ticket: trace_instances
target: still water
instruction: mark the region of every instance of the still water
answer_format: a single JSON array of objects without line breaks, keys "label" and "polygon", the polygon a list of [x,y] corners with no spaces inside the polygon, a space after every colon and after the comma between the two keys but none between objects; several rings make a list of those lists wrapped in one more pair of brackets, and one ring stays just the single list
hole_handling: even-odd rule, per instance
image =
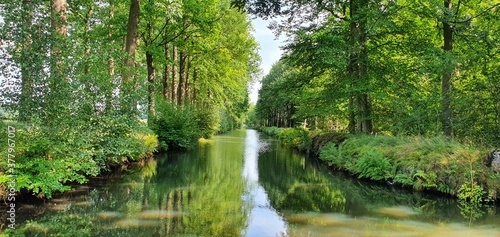
[{"label": "still water", "polygon": [[87,186],[77,186],[75,190],[42,205],[24,204],[18,210],[25,218],[36,217],[31,221],[24,221],[24,231],[18,231],[12,236],[132,236],[239,236],[258,237],[291,236],[500,236],[500,210],[494,206],[472,207],[458,203],[451,199],[428,196],[393,188],[387,185],[371,184],[347,178],[340,174],[335,174],[310,159],[280,146],[279,141],[261,136],[254,130],[238,130],[224,135],[216,136],[213,141],[202,144],[197,148],[186,152],[163,155],[128,170],[125,174],[94,180]]}]

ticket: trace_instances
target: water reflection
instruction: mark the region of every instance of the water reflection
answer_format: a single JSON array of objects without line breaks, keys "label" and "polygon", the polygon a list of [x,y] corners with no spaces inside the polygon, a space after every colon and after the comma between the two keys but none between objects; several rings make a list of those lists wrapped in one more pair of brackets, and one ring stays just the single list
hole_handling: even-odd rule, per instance
[{"label": "water reflection", "polygon": [[19,204],[19,213],[37,213],[33,221],[23,221],[28,217],[19,215],[19,228],[8,236],[64,236],[73,237],[88,236],[133,237],[148,236],[249,236],[253,237],[296,236],[500,236],[500,218],[498,208],[494,206],[486,206],[478,209],[470,208],[451,199],[430,196],[363,182],[335,174],[301,155],[282,147],[277,140],[259,137],[258,133],[252,130],[238,130],[215,138],[213,142],[189,151],[157,157],[129,170],[125,174],[93,180],[88,186],[76,186],[75,190],[58,197],[46,204]]},{"label": "water reflection", "polygon": [[259,139],[259,134],[254,130],[247,130],[247,134],[245,140],[245,150],[243,176],[246,181],[246,189],[248,193],[243,199],[248,203],[250,203],[252,208],[249,215],[248,226],[244,233],[245,236],[253,237],[270,236],[286,236],[287,234],[285,221],[282,218],[271,205],[267,194],[263,187],[259,183],[259,175],[258,166],[259,152],[263,143]]}]

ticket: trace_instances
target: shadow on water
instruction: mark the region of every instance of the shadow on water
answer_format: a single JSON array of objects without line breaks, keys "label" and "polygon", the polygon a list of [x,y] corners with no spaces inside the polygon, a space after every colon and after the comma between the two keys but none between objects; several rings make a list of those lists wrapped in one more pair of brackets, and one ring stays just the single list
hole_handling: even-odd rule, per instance
[{"label": "shadow on water", "polygon": [[345,177],[341,174],[334,174],[318,163],[281,146],[277,140],[260,136],[255,130],[238,130],[224,135],[216,136],[213,142],[202,143],[198,148],[184,152],[165,154],[130,169],[126,174],[106,179],[96,179],[87,185],[76,186],[74,191],[66,193],[47,203],[19,203],[19,220],[15,231],[8,236],[135,236],[247,236],[251,237],[282,236],[500,236],[500,216],[497,208],[493,206],[474,208],[458,204],[455,200],[409,192],[382,185],[376,185]]}]

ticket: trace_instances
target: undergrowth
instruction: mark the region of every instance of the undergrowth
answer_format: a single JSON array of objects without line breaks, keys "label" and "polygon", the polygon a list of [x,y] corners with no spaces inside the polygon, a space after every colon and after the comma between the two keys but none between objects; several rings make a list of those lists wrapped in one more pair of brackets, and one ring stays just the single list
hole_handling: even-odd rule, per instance
[{"label": "undergrowth", "polygon": [[[62,192],[70,189],[69,183],[73,182],[80,183],[86,182],[88,177],[99,175],[103,171],[107,170],[113,165],[137,160],[152,153],[158,145],[157,137],[149,130],[145,124],[126,118],[108,116],[106,117],[75,120],[61,120],[56,123],[57,127],[40,126],[24,127],[26,126],[17,127],[15,133],[15,146],[12,153],[14,155],[16,180],[16,191],[22,191],[32,193],[40,197],[50,198],[54,192]],[[5,188],[5,183],[11,179],[6,175],[7,159],[1,159],[0,165],[0,188]],[[8,150],[4,140],[6,136],[6,127],[2,125],[0,135],[0,155],[6,158]],[[5,199],[5,192],[3,192],[1,198]]]},{"label": "undergrowth", "polygon": [[459,197],[461,199],[477,202],[477,200],[490,200],[499,198],[500,188],[500,176],[492,172],[490,168],[484,165],[484,159],[487,155],[487,149],[482,149],[452,141],[444,137],[425,138],[421,137],[402,137],[355,135],[339,144],[330,143],[323,148],[320,153],[320,159],[324,160],[329,165],[341,170],[345,170],[361,178],[366,178],[374,180],[386,180],[398,185],[410,187],[416,190],[428,190],[437,191]]}]

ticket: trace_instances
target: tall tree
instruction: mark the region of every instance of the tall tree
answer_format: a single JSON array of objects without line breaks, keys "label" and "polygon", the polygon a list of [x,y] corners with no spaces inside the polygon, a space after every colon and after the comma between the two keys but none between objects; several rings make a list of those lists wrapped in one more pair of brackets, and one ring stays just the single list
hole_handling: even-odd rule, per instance
[{"label": "tall tree", "polygon": [[154,115],[155,113],[155,88],[156,74],[154,62],[153,57],[153,49],[152,47],[154,42],[153,29],[154,19],[152,15],[152,12],[154,8],[154,0],[149,0],[147,4],[147,11],[146,22],[145,40],[146,54],[147,75],[148,87],[148,110],[149,114]]},{"label": "tall tree", "polygon": [[[443,70],[441,83],[442,85],[441,91],[442,97],[442,121],[443,131],[446,136],[452,136],[452,115],[451,100],[452,102],[451,93],[452,76],[454,69],[453,62],[447,61],[445,66]],[[456,19],[453,17],[452,0],[444,0],[444,4],[443,9],[444,15],[442,23],[443,25],[443,49],[445,52],[445,58],[449,58],[452,53],[453,47],[453,29],[451,23],[452,19]],[[459,9],[458,8],[455,14],[458,14]]]},{"label": "tall tree", "polygon": [[[138,81],[135,75],[135,71],[136,61],[135,56],[138,45],[138,41],[139,37],[138,32],[139,27],[140,7],[140,0],[130,0],[130,7],[128,16],[127,31],[125,41],[125,45],[124,50],[127,55],[124,61],[125,65],[125,69],[122,73],[122,81],[123,85],[122,92],[122,97],[129,97],[135,93]],[[122,104],[122,110],[124,111],[135,112],[137,103],[134,98],[128,98],[124,106]]]},{"label": "tall tree", "polygon": [[[108,29],[108,33],[107,35],[109,39],[109,44],[110,46],[114,45],[114,40],[112,37],[113,28],[113,24],[110,22],[114,19],[115,11],[115,4],[114,0],[109,0],[109,5],[108,22],[109,20]],[[110,50],[108,58],[108,74],[109,78],[108,79],[109,84],[113,85],[113,83],[115,76],[115,61],[113,56],[114,50],[113,48],[110,48]],[[106,112],[108,113],[112,110],[113,98],[113,91],[111,87],[106,94],[105,99]]]},{"label": "tall tree", "polygon": [[34,46],[38,40],[33,38],[37,36],[35,35],[33,29],[33,15],[34,13],[32,8],[34,4],[29,0],[23,0],[21,7],[21,11],[23,15],[24,13],[23,21],[20,28],[22,28],[24,35],[21,39],[22,44],[21,57],[27,62],[21,64],[21,93],[19,103],[19,120],[26,122],[30,120],[31,109],[29,108],[33,106],[33,101],[34,77],[35,72],[30,68],[38,64],[34,62],[34,59],[30,53],[36,50]]},{"label": "tall tree", "polygon": [[368,71],[368,64],[367,33],[367,18],[366,13],[368,10],[368,0],[349,0],[349,7],[350,18],[349,31],[349,41],[353,46],[349,51],[347,71],[352,81],[351,85],[352,89],[355,93],[349,100],[350,111],[349,120],[349,130],[351,133],[360,132],[368,134],[372,132],[371,106],[370,97],[365,90],[359,89],[360,88],[369,88]]},{"label": "tall tree", "polygon": [[68,86],[69,86],[65,56],[63,49],[66,48],[68,31],[67,22],[68,18],[67,13],[67,4],[66,0],[51,0],[51,26],[52,30],[51,39],[51,48],[50,52],[51,56],[50,75],[49,84],[48,86],[49,90],[47,99],[48,115],[46,122],[50,123],[53,121],[50,119],[61,114],[66,114],[69,112],[66,107],[67,101],[66,101],[70,94]]}]

